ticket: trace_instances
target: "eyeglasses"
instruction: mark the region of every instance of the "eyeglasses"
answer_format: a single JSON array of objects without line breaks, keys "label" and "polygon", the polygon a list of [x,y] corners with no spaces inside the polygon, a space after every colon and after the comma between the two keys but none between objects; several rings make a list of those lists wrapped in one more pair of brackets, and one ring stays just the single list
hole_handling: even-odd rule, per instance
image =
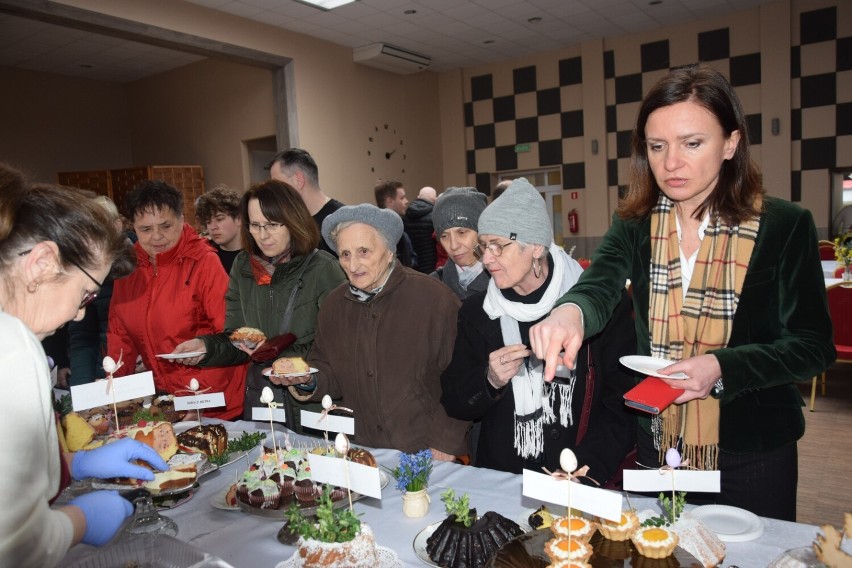
[{"label": "eyeglasses", "polygon": [[80,303],[79,310],[84,308],[97,298],[100,290],[103,286],[103,284],[97,280],[80,265],[73,261],[68,261],[86,275],[91,281],[97,285],[98,289],[94,291],[86,291]]},{"label": "eyeglasses", "polygon": [[477,244],[474,248],[476,253],[480,258],[483,256],[486,249],[494,256],[497,257],[501,256],[504,248],[515,243],[511,241],[505,244],[501,244],[494,242],[490,243],[486,245],[481,244]]},{"label": "eyeglasses", "polygon": [[[69,262],[86,275],[98,288],[97,290],[91,292],[86,290],[79,306],[79,310],[84,308],[97,298],[100,290],[103,286],[103,284],[97,280],[81,266],[77,263],[69,260]],[[32,248],[19,253],[18,256],[24,256],[32,252]]]},{"label": "eyeglasses", "polygon": [[270,235],[278,233],[284,225],[280,223],[271,222],[266,224],[253,223],[249,223],[249,231],[253,233],[260,233],[263,229]]}]

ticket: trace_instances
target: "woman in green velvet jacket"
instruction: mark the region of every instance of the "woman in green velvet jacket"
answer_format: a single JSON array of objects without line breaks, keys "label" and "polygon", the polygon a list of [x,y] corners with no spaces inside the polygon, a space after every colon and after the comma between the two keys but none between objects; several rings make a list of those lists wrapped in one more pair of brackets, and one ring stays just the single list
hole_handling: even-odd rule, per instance
[{"label": "woman in green velvet jacket", "polygon": [[766,196],[757,169],[750,160],[744,114],[731,85],[721,74],[704,65],[675,69],[653,87],[642,103],[633,137],[630,190],[581,280],[557,304],[549,317],[531,330],[532,349],[552,367],[564,349],[563,363],[572,367],[582,338],[599,332],[610,318],[626,278],[631,280],[639,354],[676,361],[660,371],[665,374],[686,373],[688,380],[666,380],[672,386],[686,389],[674,404],[652,419],[641,418],[638,440],[639,462],[651,466],[659,465],[667,448],[676,446],[696,468],[721,471],[721,494],[688,496],[741,507],[760,515],[795,521],[797,476],[796,441],[804,434],[803,403],[795,382],[807,380],[827,367],[835,356],[812,214],[791,203]]},{"label": "woman in green velvet jacket", "polygon": [[[298,416],[285,389],[272,384],[261,372],[278,357],[306,357],[313,344],[319,309],[327,294],[347,280],[337,260],[327,252],[316,250],[319,240],[319,231],[298,193],[284,182],[270,180],[252,186],[242,197],[240,205],[243,249],[234,261],[226,297],[225,330],[221,333],[195,338],[178,346],[174,352],[204,351],[205,355],[179,361],[202,366],[224,366],[248,363],[247,369],[234,370],[236,375],[246,372],[246,418],[251,419],[251,406],[262,406],[258,401],[263,387],[272,386],[277,401],[287,403],[289,426],[298,430]],[[269,339],[254,350],[240,350],[231,343],[228,333],[240,327],[259,328]],[[293,299],[292,315],[285,330],[283,323],[293,290],[297,285],[301,287]]]}]

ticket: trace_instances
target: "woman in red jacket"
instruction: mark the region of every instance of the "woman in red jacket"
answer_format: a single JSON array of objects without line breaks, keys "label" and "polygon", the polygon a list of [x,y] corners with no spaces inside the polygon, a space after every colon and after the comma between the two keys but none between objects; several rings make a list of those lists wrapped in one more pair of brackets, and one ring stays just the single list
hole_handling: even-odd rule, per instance
[{"label": "woman in red jacket", "polygon": [[245,367],[203,368],[183,365],[156,356],[169,353],[179,344],[196,336],[217,333],[223,330],[225,311],[224,297],[228,286],[228,278],[216,253],[190,226],[184,223],[182,214],[183,196],[177,189],[161,181],[144,181],[127,195],[125,206],[139,240],[135,245],[138,259],[137,269],[129,276],[115,282],[109,320],[107,352],[117,361],[121,355],[125,363],[117,374],[132,374],[138,355],[146,369],[152,370],[157,391],[185,395],[192,379],[196,378],[201,388],[214,392],[224,392],[226,407],[207,409],[205,415],[229,420],[242,414],[245,380]]}]

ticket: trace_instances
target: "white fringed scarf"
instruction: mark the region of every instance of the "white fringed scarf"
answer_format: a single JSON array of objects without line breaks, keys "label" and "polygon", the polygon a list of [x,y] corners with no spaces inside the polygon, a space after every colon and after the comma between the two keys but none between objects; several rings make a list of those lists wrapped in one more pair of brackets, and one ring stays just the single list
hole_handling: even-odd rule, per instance
[{"label": "white fringed scarf", "polygon": [[[575,378],[573,374],[567,384],[545,384],[543,377],[543,363],[539,362],[537,366],[530,368],[529,364],[522,364],[517,373],[511,380],[515,404],[515,435],[514,446],[521,458],[533,458],[543,453],[543,429],[545,424],[552,424],[557,420],[553,410],[556,396],[560,398],[559,424],[564,427],[574,424],[571,409]],[[582,267],[558,245],[551,243],[549,251],[553,261],[551,282],[538,303],[530,304],[511,301],[505,298],[491,278],[483,305],[484,312],[493,320],[499,317],[504,345],[522,344],[518,321],[528,322],[540,319],[548,314],[557,300],[575,284],[582,273]]]}]

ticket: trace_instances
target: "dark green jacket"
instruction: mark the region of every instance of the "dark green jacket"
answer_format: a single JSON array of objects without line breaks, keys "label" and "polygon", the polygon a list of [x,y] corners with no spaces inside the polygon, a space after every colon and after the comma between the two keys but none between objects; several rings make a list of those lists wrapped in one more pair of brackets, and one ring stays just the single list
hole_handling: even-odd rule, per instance
[{"label": "dark green jacket", "polygon": [[[252,273],[248,255],[242,251],[233,262],[226,299],[225,333],[203,337],[208,354],[202,362],[202,366],[221,366],[237,364],[247,361],[248,355],[232,346],[228,338],[228,332],[239,327],[247,326],[260,329],[270,338],[281,334],[281,325],[290,295],[299,272],[307,257],[298,257],[285,264],[276,267],[271,284],[262,286],[257,284]],[[328,293],[347,280],[336,259],[328,253],[320,250],[312,259],[302,278],[304,286],[297,296],[289,329],[298,338],[296,342],[282,352],[281,356],[306,356],[312,346],[316,330],[317,315],[323,300]]]},{"label": "dark green jacket", "polygon": [[[829,366],[836,359],[814,224],[810,212],[784,200],[767,197],[757,237],[739,301],[728,347],[713,351],[721,366],[725,390],[721,401],[720,448],[734,453],[771,450],[796,440],[804,434],[803,401],[794,382],[808,380]],[[578,282],[557,304],[576,303],[583,311],[586,336],[594,335],[604,327],[618,301],[626,278],[632,283],[638,354],[650,355],[648,320],[649,309],[650,221],[623,221],[616,216],[602,243],[593,256],[593,262]]]}]

